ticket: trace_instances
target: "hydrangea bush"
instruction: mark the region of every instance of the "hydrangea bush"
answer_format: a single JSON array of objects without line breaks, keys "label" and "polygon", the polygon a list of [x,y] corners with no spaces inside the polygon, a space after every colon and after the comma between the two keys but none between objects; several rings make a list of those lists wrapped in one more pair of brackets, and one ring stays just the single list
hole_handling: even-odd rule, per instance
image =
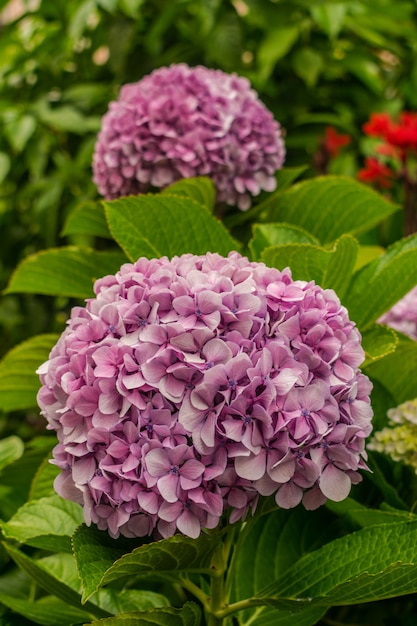
[{"label": "hydrangea bush", "polygon": [[237,206],[244,211],[251,206],[252,196],[258,195],[261,190],[273,191],[276,185],[275,172],[282,167],[285,156],[285,148],[279,124],[262,103],[246,78],[199,66],[191,68],[184,63],[157,69],[136,83],[123,85],[118,100],[110,103],[108,112],[103,118],[93,160],[93,179],[101,195],[108,199],[145,192],[153,188],[163,188],[177,180],[197,176],[208,176],[214,181],[217,191],[217,202]]},{"label": "hydrangea bush", "polygon": [[[367,455],[364,441],[371,431],[371,399],[378,425],[389,408],[416,396],[417,343],[377,321],[416,285],[417,235],[400,240],[386,249],[360,244],[356,234],[368,235],[398,211],[397,205],[357,181],[334,175],[296,182],[306,167],[280,170],[285,152],[279,127],[243,79],[204,68],[181,65],[159,69],[135,85],[126,86],[105,117],[94,157],[95,180],[108,200],[78,205],[69,215],[62,234],[91,245],[64,246],[28,256],[13,273],[7,291],[50,295],[71,311],[67,326],[57,317],[60,333],[32,337],[0,361],[0,409],[5,412],[33,409],[36,395],[50,432],[26,446],[19,436],[0,441],[0,568],[0,616],[46,625],[147,623],[151,626],[236,626],[303,623],[343,623],[337,607],[349,607],[349,621],[369,623],[356,614],[357,605],[383,599],[396,619],[398,604],[389,599],[417,592],[417,517],[413,512],[417,483],[404,482],[399,464],[392,479],[376,448]],[[326,159],[348,141],[335,132],[326,134]],[[218,202],[236,204],[222,222],[213,215],[216,191]],[[243,213],[259,190],[274,189],[277,180],[278,192],[257,199],[255,210]]]},{"label": "hydrangea bush", "polygon": [[255,508],[259,495],[275,494],[276,504],[289,509],[302,501],[305,507],[312,510],[329,498],[338,502],[348,495],[351,484],[361,480],[357,470],[365,467],[364,438],[371,432],[370,381],[357,370],[364,358],[360,335],[334,292],[304,281],[293,281],[288,269],[281,272],[232,253],[226,258],[213,254],[147,260],[143,258],[96,282],[96,298],[73,310],[69,325],[40,371],[43,385],[37,398],[50,428],[56,430],[60,441],[54,452],[55,462],[62,470],[55,487],[62,496],[83,503],[86,521],[108,529],[111,535],[142,536],[156,531],[165,538],[178,531],[195,538],[202,528],[216,528],[224,511],[230,510],[231,523]]}]

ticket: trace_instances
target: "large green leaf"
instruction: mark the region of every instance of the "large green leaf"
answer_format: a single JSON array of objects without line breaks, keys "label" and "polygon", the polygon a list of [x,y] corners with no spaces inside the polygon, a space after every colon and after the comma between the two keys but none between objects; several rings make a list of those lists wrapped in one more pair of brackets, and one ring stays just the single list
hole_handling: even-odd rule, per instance
[{"label": "large green leaf", "polygon": [[142,612],[136,612],[122,613],[114,617],[88,623],[83,626],[92,626],[98,624],[103,624],[103,626],[138,626],[139,624],[145,626],[198,626],[201,622],[201,612],[197,604],[188,602],[180,609],[169,607],[157,608]]},{"label": "large green leaf", "polygon": [[143,195],[118,199],[104,203],[110,230],[114,238],[132,261],[136,261],[140,256],[155,257],[180,255],[185,253],[202,254],[213,251],[226,256],[231,250],[237,249],[239,245],[229,234],[223,225],[209,213],[205,207],[190,198],[166,194]]},{"label": "large green leaf", "polygon": [[261,258],[267,265],[281,269],[287,266],[291,268],[293,278],[308,281],[313,280],[324,288],[333,288],[341,298],[347,291],[355,264],[358,245],[355,239],[349,235],[342,235],[329,250],[319,246],[307,243],[299,243],[278,245],[265,248],[261,254]]},{"label": "large green leaf", "polygon": [[76,234],[84,234],[106,238],[111,238],[105,217],[103,205],[98,202],[88,201],[76,206],[67,219],[61,234],[65,236]]},{"label": "large green leaf", "polygon": [[353,318],[361,328],[365,328],[378,319],[382,314],[388,310],[410,290],[417,284],[417,235],[413,235],[395,243],[389,247],[385,253],[358,271],[353,277],[346,299],[346,304]]},{"label": "large green leaf", "polygon": [[387,523],[411,521],[417,521],[417,516],[409,511],[399,510],[391,510],[371,509],[363,505],[351,498],[346,498],[343,502],[337,502],[327,501],[326,507],[338,515],[343,515],[353,521],[361,527],[365,527]]},{"label": "large green leaf", "polygon": [[[54,481],[61,470],[54,464],[50,463],[51,455],[50,451],[47,457],[42,462],[38,469],[36,471],[31,482],[29,496],[29,500],[38,500],[42,498],[54,495],[56,493],[53,486]],[[55,439],[51,437],[51,443],[56,443]]]},{"label": "large green leaf", "polygon": [[329,543],[318,550],[303,557],[291,568],[273,582],[260,591],[257,595],[273,605],[283,598],[299,599],[300,607],[304,601],[307,607],[312,600],[327,606],[362,603],[417,592],[417,521],[412,521],[370,526]]},{"label": "large green leaf", "polygon": [[325,176],[298,183],[283,193],[277,196],[269,205],[265,221],[273,222],[277,221],[294,224],[303,228],[315,236],[323,243],[332,242],[345,233],[356,234],[368,230],[398,210],[397,206],[391,203],[370,188],[350,178],[339,176]]},{"label": "large green leaf", "polygon": [[[74,624],[85,622],[86,619],[91,619],[90,612],[70,606],[65,602],[51,596],[46,596],[34,601],[29,600],[19,597],[15,597],[2,592],[0,587],[0,603],[6,606],[11,610],[26,618],[32,622],[46,626],[70,626]],[[11,622],[4,622],[5,626]],[[0,624],[3,624],[0,617]]]},{"label": "large green leaf", "polygon": [[293,279],[309,281],[313,280],[318,284],[320,284],[326,270],[331,252],[321,247],[310,244],[295,243],[266,247],[261,254],[261,259],[270,267],[275,267],[281,270],[288,266],[291,270]]},{"label": "large green leaf", "polygon": [[240,612],[236,615],[240,626],[313,626],[319,623],[320,618],[327,612],[328,607],[314,605],[310,607],[304,608],[302,612],[295,611],[283,611],[267,606],[260,606],[251,611]]},{"label": "large green leaf", "polygon": [[84,299],[93,296],[93,284],[95,280],[107,274],[114,274],[127,259],[121,252],[117,251],[104,252],[82,247],[70,246],[59,248],[51,249],[33,254],[22,261],[13,274],[5,293],[15,293],[19,292],[72,297]]},{"label": "large green leaf", "polygon": [[1,527],[6,538],[49,550],[71,551],[71,543],[70,539],[72,535],[83,520],[82,508],[76,503],[63,499],[57,495],[53,495],[36,500],[32,500],[21,507],[8,522],[1,523]]},{"label": "large green leaf", "polygon": [[83,598],[88,598],[100,587],[114,580],[134,576],[165,575],[177,576],[184,572],[197,572],[210,573],[211,558],[219,544],[220,538],[214,535],[201,535],[197,540],[181,536],[177,536],[143,545],[128,553],[120,552],[120,542],[115,542],[103,533],[81,526],[73,536],[73,549],[84,591]]},{"label": "large green leaf", "polygon": [[199,204],[205,207],[210,211],[213,211],[215,205],[216,195],[216,190],[213,181],[206,177],[194,177],[192,178],[182,179],[165,188],[161,193],[171,195],[176,195],[189,198],[194,200]]},{"label": "large green leaf", "polygon": [[[385,387],[393,397],[397,405],[407,400],[414,399],[417,395],[417,342],[403,336],[399,336],[399,341],[395,351],[377,362],[371,363],[366,367],[366,373],[373,379],[375,379]],[[387,409],[392,407],[386,406]]]},{"label": "large green leaf", "polygon": [[44,449],[32,449],[28,448],[22,456],[4,469],[1,476],[0,485],[0,517],[6,521],[15,514],[19,507],[24,505],[28,500],[33,477],[40,465],[44,459],[46,452]]},{"label": "large green leaf", "polygon": [[253,260],[260,260],[263,251],[266,247],[297,243],[319,245],[319,241],[308,232],[294,225],[279,223],[264,224],[254,224],[252,228],[253,236],[248,245],[252,255]]},{"label": "large green leaf", "polygon": [[117,614],[132,611],[145,611],[154,608],[169,606],[169,600],[162,594],[147,590],[127,589],[113,589],[107,588],[105,589],[100,589],[93,600],[102,608],[110,613]]},{"label": "large green leaf", "polygon": [[398,345],[398,336],[393,329],[375,323],[373,326],[367,328],[362,334],[362,346],[365,351],[365,361],[361,367],[364,367],[395,352]]},{"label": "large green leaf", "polygon": [[89,602],[85,603],[83,607],[81,604],[81,597],[73,589],[50,574],[39,563],[8,543],[3,542],[4,547],[9,555],[17,565],[31,577],[35,582],[38,585],[47,592],[55,596],[69,605],[78,609],[83,609],[91,615],[100,618],[109,616],[108,612],[100,608]]},{"label": "large green leaf", "polygon": [[[338,533],[334,518],[325,508],[307,513],[299,507],[288,511],[277,509],[269,514],[248,522],[238,538],[233,566],[230,575],[232,580],[231,603],[251,598],[258,598],[258,591],[280,576],[285,576],[285,572],[305,554],[319,547],[323,542],[331,540]],[[314,624],[325,611],[321,608],[312,608],[306,621],[300,621],[291,616],[286,610],[280,611],[276,610],[271,612],[270,608],[259,606],[239,613],[240,624],[274,624],[272,618],[275,613],[276,624],[284,625]],[[261,599],[258,604],[265,604]],[[285,608],[285,602],[280,608]]]},{"label": "large green leaf", "polygon": [[37,369],[48,357],[51,349],[58,339],[58,335],[52,334],[45,334],[36,336],[14,347],[8,352],[0,363],[0,409],[7,411],[26,409],[36,406],[36,395],[40,386],[39,376],[35,373]]}]

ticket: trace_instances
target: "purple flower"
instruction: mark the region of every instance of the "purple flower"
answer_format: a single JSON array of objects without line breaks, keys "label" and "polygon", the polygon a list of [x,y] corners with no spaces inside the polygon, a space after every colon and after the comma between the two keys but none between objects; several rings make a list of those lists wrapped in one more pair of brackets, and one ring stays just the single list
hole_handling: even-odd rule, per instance
[{"label": "purple flower", "polygon": [[385,324],[417,341],[417,285],[379,319],[379,323]]},{"label": "purple flower", "polygon": [[251,205],[251,197],[259,194],[261,190],[274,191],[276,184],[274,173],[283,166],[285,151],[280,126],[262,103],[246,78],[199,66],[191,68],[183,64],[158,69],[138,82],[123,86],[118,101],[111,102],[102,124],[93,159],[93,178],[101,195],[109,199],[147,192],[151,187],[162,188],[181,178],[204,176],[211,177],[217,190],[217,201],[237,206],[246,211]]},{"label": "purple flower", "polygon": [[340,501],[361,478],[358,470],[366,469],[364,443],[371,430],[370,381],[357,369],[364,357],[360,335],[333,291],[302,281],[293,281],[289,269],[280,271],[249,261],[234,251],[226,259],[216,254],[156,259],[140,259],[134,264],[124,264],[115,276],[107,276],[95,282],[95,297],[87,301],[85,308],[74,307],[66,329],[39,372],[42,384],[37,399],[50,429],[56,430],[59,442],[53,452],[55,464],[62,470],[54,485],[59,494],[83,505],[86,522],[108,530],[112,537],[148,535],[168,537],[177,532],[196,538],[203,528],[215,528],[226,515],[231,523],[255,511],[259,497],[274,494],[278,506],[289,509],[300,503],[312,510],[328,499]]}]

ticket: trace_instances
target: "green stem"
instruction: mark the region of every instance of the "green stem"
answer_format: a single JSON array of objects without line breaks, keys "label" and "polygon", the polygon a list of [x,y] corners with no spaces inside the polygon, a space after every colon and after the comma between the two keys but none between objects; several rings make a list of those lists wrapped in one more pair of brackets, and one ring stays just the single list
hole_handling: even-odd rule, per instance
[{"label": "green stem", "polygon": [[209,598],[197,585],[187,578],[181,578],[181,584],[183,588],[189,591],[201,602],[204,607],[208,610],[209,606]]},{"label": "green stem", "polygon": [[219,617],[223,606],[224,598],[224,582],[223,571],[218,576],[216,575],[211,578],[211,587],[210,606],[208,620],[208,626],[223,626],[223,616]]}]

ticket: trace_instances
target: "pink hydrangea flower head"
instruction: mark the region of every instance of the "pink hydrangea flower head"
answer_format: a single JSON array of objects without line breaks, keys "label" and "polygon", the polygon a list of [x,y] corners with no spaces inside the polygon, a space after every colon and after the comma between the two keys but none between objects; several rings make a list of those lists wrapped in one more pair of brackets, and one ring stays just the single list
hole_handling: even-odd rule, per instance
[{"label": "pink hydrangea flower head", "polygon": [[399,301],[386,313],[378,320],[381,323],[385,324],[417,341],[417,285]]},{"label": "pink hydrangea flower head", "polygon": [[339,501],[347,496],[351,486],[361,479],[358,469],[366,469],[364,441],[371,431],[370,380],[358,370],[364,356],[358,331],[334,292],[309,282],[294,281],[289,270],[272,269],[232,252],[227,258],[211,253],[139,261],[123,265],[117,273],[95,282],[95,297],[73,310],[68,325],[39,372],[42,384],[37,399],[49,428],[56,431],[59,442],[53,451],[54,463],[62,470],[55,483],[58,494],[82,504],[86,521],[108,530],[112,537],[149,535],[167,537],[177,532],[196,538],[203,528],[215,528],[226,515],[231,523],[254,511],[260,496],[274,495],[279,507],[290,508],[300,503],[311,510],[329,499]]},{"label": "pink hydrangea flower head", "polygon": [[93,158],[93,179],[101,195],[109,199],[146,192],[151,188],[162,188],[182,178],[205,175],[212,179],[217,190],[217,201],[237,206],[243,211],[250,207],[252,198],[262,190],[273,191],[276,185],[275,172],[282,167],[285,156],[285,148],[279,124],[261,102],[246,78],[201,66],[189,67],[185,63],[157,69],[137,82],[123,86],[118,100],[110,103],[108,112],[104,115]]}]

